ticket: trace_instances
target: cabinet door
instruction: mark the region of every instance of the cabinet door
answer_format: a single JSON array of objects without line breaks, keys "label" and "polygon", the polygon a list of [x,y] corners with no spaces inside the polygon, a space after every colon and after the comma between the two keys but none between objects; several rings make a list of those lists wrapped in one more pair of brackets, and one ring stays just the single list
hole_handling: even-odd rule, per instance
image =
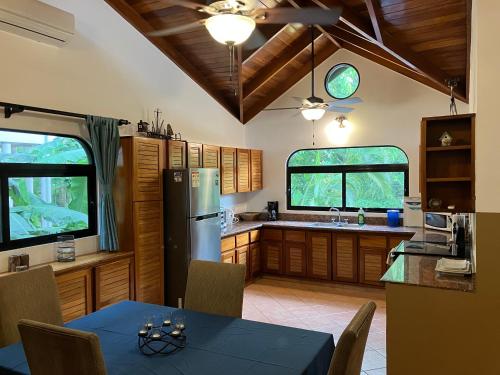
[{"label": "cabinet door", "polygon": [[168,140],[168,169],[182,169],[186,168],[186,143],[183,141]]},{"label": "cabinet door", "polygon": [[262,150],[251,150],[251,191],[255,191],[263,189],[263,169],[262,164],[263,166],[262,155]]},{"label": "cabinet door", "polygon": [[142,138],[134,138],[133,145],[133,201],[162,200],[162,172],[164,168],[165,150],[165,144],[163,140]]},{"label": "cabinet door", "polygon": [[262,244],[262,252],[263,260],[262,264],[263,268],[263,272],[269,273],[280,274],[282,273],[283,265],[283,250],[281,241],[264,241]]},{"label": "cabinet door", "polygon": [[317,232],[311,231],[307,233],[307,276],[313,278],[328,280],[331,280],[331,232]]},{"label": "cabinet door", "polygon": [[344,233],[336,233],[332,235],[332,255],[333,271],[332,276],[334,280],[350,282],[358,282],[358,272],[357,235]]},{"label": "cabinet door", "polygon": [[236,192],[236,148],[222,147],[221,150],[221,194],[231,194]]},{"label": "cabinet door", "polygon": [[251,189],[251,179],[250,156],[250,150],[242,149],[237,149],[237,181],[238,179],[237,190],[239,192],[249,192]]},{"label": "cabinet door", "polygon": [[235,264],[236,262],[236,252],[233,248],[233,250],[226,251],[222,253],[221,254],[221,262],[224,263],[228,263]]},{"label": "cabinet door", "polygon": [[378,248],[360,248],[359,252],[360,260],[360,283],[364,284],[380,286],[384,285],[380,280],[385,272],[386,268],[386,250]]},{"label": "cabinet door", "polygon": [[260,243],[256,242],[258,243],[252,243],[250,246],[250,271],[251,277],[255,277],[259,275],[261,271],[261,248]]},{"label": "cabinet door", "polygon": [[293,276],[306,276],[306,247],[305,243],[297,242],[293,242],[287,241],[284,246],[285,260],[285,274]]},{"label": "cabinet door", "polygon": [[202,158],[203,160],[202,151],[202,144],[194,143],[187,143],[187,162],[188,168],[202,168]]},{"label": "cabinet door", "polygon": [[134,300],[134,283],[133,262],[131,257],[113,262],[100,265],[95,268],[95,291],[96,311],[106,306],[125,300]]},{"label": "cabinet door", "polygon": [[203,162],[203,167],[206,168],[220,168],[220,147],[218,146],[204,145],[202,146],[203,154],[202,160]]},{"label": "cabinet door", "polygon": [[236,263],[238,264],[245,265],[246,269],[246,274],[245,279],[249,281],[250,275],[250,252],[249,247],[250,246],[246,245],[236,249]]},{"label": "cabinet door", "polygon": [[254,230],[250,231],[250,242],[252,243],[261,241],[260,240],[260,230],[256,229],[258,230]]},{"label": "cabinet door", "polygon": [[87,269],[76,271],[66,273],[56,276],[56,280],[58,288],[62,312],[64,322],[68,322],[91,313],[93,309],[92,282],[92,273],[90,268]]},{"label": "cabinet door", "polygon": [[135,293],[137,301],[156,304],[163,304],[164,297],[163,256],[163,202],[159,201],[153,202],[138,202],[134,203],[134,224],[135,246]]}]

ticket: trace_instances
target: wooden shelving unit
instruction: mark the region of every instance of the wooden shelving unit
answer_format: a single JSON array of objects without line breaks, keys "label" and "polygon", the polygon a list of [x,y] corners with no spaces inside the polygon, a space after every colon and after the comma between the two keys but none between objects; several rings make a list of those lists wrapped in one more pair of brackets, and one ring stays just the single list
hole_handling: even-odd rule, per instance
[{"label": "wooden shelving unit", "polygon": [[[421,158],[420,162],[422,205],[424,211],[475,212],[475,114],[467,114],[465,115],[447,116],[423,118],[421,125]],[[439,138],[446,131],[453,137],[452,146],[441,146]],[[433,198],[442,200],[442,207],[437,209],[429,207],[429,201]],[[450,210],[447,206],[456,206]]]}]

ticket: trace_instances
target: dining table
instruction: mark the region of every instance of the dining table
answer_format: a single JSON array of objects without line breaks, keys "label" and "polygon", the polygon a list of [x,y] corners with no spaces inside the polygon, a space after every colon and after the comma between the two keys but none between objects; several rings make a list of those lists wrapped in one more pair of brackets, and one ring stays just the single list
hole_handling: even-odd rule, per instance
[{"label": "dining table", "polygon": [[[180,310],[170,307],[131,301],[123,301],[70,322],[65,325],[74,329],[96,333],[99,339],[108,374],[161,375],[175,374],[190,375],[198,374],[211,375],[245,374],[260,375],[327,374],[334,349],[334,340],[331,334],[193,311],[185,309],[181,311],[185,326],[185,347],[169,354],[145,355],[139,350],[138,330],[148,316],[161,316],[167,313],[179,314]],[[30,372],[21,342],[0,349],[0,374],[9,374],[24,375]]]}]

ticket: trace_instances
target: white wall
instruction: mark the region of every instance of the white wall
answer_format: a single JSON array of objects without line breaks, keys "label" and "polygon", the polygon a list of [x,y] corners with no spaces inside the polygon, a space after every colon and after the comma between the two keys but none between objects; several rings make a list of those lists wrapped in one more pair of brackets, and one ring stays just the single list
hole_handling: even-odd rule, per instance
[{"label": "white wall", "polygon": [[[0,101],[4,101],[76,112],[128,119],[135,125],[121,130],[123,134],[131,133],[140,119],[148,120],[157,106],[162,110],[166,121],[172,124],[174,131],[180,131],[184,139],[234,146],[245,146],[245,134],[243,126],[195,83],[102,0],[48,0],[44,2],[75,14],[77,34],[70,44],[62,48],[56,48],[0,31],[2,80],[0,87]],[[52,116],[16,115],[10,119],[5,119],[0,111],[0,128],[10,128],[32,130],[47,130],[87,137],[87,133],[79,120],[58,119]],[[38,263],[52,260],[54,256],[54,245],[46,245],[36,249],[28,249],[33,261]],[[246,207],[244,197],[235,195],[223,198],[224,206],[237,205],[237,211],[244,211]],[[77,243],[77,252],[82,253],[96,250],[96,238],[91,238]],[[0,272],[6,271],[8,255],[25,250],[0,252]]]},{"label": "white wall", "polygon": [[[356,110],[347,116],[352,124],[351,130],[346,139],[336,137],[333,142],[326,135],[326,128],[337,116],[333,113],[327,113],[320,121],[316,122],[316,147],[383,145],[396,145],[406,152],[410,161],[410,195],[418,194],[420,119],[425,116],[445,115],[449,114],[449,98],[437,91],[345,50],[341,50],[322,63],[316,70],[316,78],[317,96],[330,100],[323,86],[323,80],[328,70],[337,63],[348,62],[357,67],[361,77],[361,83],[356,95],[362,98],[364,102],[355,106]],[[286,159],[296,149],[312,147],[312,124],[293,111],[262,112],[245,126],[248,147],[262,148],[264,152],[264,191],[252,194],[248,206],[249,210],[259,210],[267,200],[279,200],[280,211],[286,211]],[[310,75],[308,75],[272,104],[268,108],[286,107],[296,105],[292,97],[310,97]],[[458,103],[459,114],[468,112],[468,105]]]}]

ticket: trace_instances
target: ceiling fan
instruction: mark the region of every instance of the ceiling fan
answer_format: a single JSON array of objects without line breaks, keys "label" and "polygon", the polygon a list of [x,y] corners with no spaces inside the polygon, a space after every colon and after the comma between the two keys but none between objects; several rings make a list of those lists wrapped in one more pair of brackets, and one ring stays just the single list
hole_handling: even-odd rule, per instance
[{"label": "ceiling fan", "polygon": [[325,115],[326,111],[342,113],[350,113],[355,109],[351,107],[346,107],[343,105],[349,105],[361,103],[362,99],[358,97],[354,97],[327,102],[326,102],[321,98],[315,96],[315,77],[314,73],[315,65],[314,40],[314,29],[311,25],[310,29],[311,33],[311,96],[307,98],[292,97],[297,101],[301,103],[301,106],[278,108],[274,108],[264,109],[264,111],[287,110],[299,110],[303,117],[307,120],[312,121],[319,120]]}]

